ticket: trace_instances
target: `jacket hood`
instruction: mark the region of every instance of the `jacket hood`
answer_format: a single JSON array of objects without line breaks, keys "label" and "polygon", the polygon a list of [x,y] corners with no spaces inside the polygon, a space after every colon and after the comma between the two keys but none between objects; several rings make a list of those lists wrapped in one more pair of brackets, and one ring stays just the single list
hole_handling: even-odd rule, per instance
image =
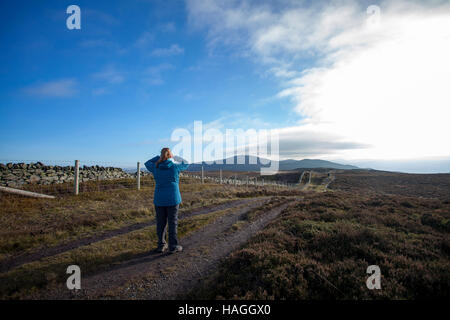
[{"label": "jacket hood", "polygon": [[[166,160],[160,163],[159,162],[158,168],[165,169],[172,167],[174,164],[173,160],[174,159],[170,158]],[[159,156],[152,159],[151,158],[151,162],[154,162],[156,165],[156,163],[159,159]]]}]

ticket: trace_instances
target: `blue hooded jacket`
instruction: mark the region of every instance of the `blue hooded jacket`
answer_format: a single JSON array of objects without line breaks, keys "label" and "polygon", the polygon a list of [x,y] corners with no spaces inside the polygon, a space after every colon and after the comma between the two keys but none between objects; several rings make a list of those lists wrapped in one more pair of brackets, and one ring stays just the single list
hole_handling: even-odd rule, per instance
[{"label": "blue hooded jacket", "polygon": [[155,180],[154,203],[157,206],[173,206],[178,205],[182,201],[179,189],[179,172],[186,170],[189,164],[175,164],[171,158],[160,163],[156,169],[156,162],[159,160],[160,156],[156,156],[145,163],[145,167],[153,174]]}]

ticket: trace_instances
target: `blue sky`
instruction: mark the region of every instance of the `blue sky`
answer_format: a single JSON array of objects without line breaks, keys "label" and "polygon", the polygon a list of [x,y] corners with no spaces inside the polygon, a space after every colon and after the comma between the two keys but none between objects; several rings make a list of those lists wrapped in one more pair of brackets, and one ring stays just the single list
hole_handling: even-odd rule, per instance
[{"label": "blue sky", "polygon": [[262,101],[276,92],[275,83],[269,78],[260,76],[247,59],[211,52],[206,48],[203,32],[193,32],[188,26],[184,3],[180,1],[94,1],[78,1],[82,18],[81,30],[67,30],[65,9],[72,2],[8,1],[2,3],[2,58],[0,63],[1,79],[1,135],[9,139],[1,139],[1,159],[76,159],[131,162],[156,153],[174,128],[187,126],[195,120],[212,121],[218,117],[236,113],[250,113],[275,122],[289,122],[289,115],[268,113],[273,106],[279,107],[279,103]]},{"label": "blue sky", "polygon": [[[380,56],[378,52],[387,52],[392,40],[410,39],[409,34],[399,39],[392,39],[386,30],[403,29],[402,14],[426,14],[409,19],[413,28],[419,21],[430,20],[429,26],[442,29],[440,17],[408,2],[401,10],[392,5],[378,3],[385,18],[385,26],[362,40],[359,25],[367,19],[367,1],[331,2],[327,5],[306,1],[228,1],[75,1],[6,1],[0,2],[1,57],[0,64],[0,160],[87,160],[100,163],[113,162],[123,164],[144,161],[165,146],[174,146],[168,139],[175,128],[190,128],[195,120],[216,124],[218,128],[275,129],[280,132],[280,157],[285,158],[319,158],[352,162],[375,160],[428,159],[448,159],[450,152],[441,139],[449,130],[440,123],[446,112],[442,106],[449,103],[448,96],[439,91],[439,81],[449,75],[447,67],[439,69],[436,83],[413,83],[405,85],[404,91],[392,92],[390,86],[368,88],[372,83],[351,92],[352,100],[345,91],[365,83],[359,70],[374,63],[359,57]],[[411,101],[421,101],[422,96],[411,97],[404,101],[405,93],[418,86],[426,93],[442,98],[435,108],[426,112],[418,106],[411,106]],[[81,30],[69,30],[66,26],[66,7],[76,3],[81,9]],[[449,50],[440,43],[449,33],[438,34],[430,47],[440,49],[444,55],[432,58],[437,71]],[[424,118],[434,123],[424,139],[413,135],[424,113],[429,116]],[[361,101],[370,89],[375,89],[382,94],[377,102],[362,108]],[[384,117],[376,118],[386,134],[382,140],[372,121],[379,111]],[[412,61],[430,62],[429,52],[420,52]],[[401,121],[404,110],[400,110],[400,105],[409,105],[409,122]],[[448,22],[448,4],[435,2],[439,8]],[[376,85],[383,82],[387,73],[383,70],[375,77]],[[398,70],[388,69],[394,74],[403,74],[408,65]],[[424,146],[421,152],[411,152],[417,144]],[[405,42],[402,48],[414,48],[415,43]],[[399,134],[399,128],[410,136]],[[367,37],[376,39],[368,44]]]}]

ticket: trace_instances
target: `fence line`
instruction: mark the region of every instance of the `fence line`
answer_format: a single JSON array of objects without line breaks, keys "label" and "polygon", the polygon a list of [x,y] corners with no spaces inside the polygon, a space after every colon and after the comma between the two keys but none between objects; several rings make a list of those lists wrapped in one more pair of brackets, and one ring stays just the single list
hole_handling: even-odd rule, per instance
[{"label": "fence line", "polygon": [[[82,165],[85,161],[77,160],[71,163],[75,165],[64,166],[44,164],[40,161],[23,165],[26,161],[21,159],[21,162],[6,166],[0,163],[2,171],[0,172],[0,176],[3,181],[3,185],[12,187],[23,186],[25,190],[39,192],[48,192],[56,194],[73,194],[78,195],[83,192],[90,191],[101,191],[122,188],[135,188],[140,191],[143,184],[150,186],[154,184],[153,178],[148,179],[145,177],[151,177],[150,172],[142,171],[141,166],[141,162],[136,162],[136,172],[130,167],[126,169],[115,167],[104,167],[97,165],[90,166]],[[211,171],[205,172],[205,168],[202,165],[200,173],[185,171],[181,173],[180,177],[187,177],[198,180],[201,183],[214,183],[238,186],[298,187],[299,183],[290,183],[255,177],[234,172],[232,176],[225,176],[222,169],[217,170],[210,176]],[[11,182],[17,185],[10,185]]]},{"label": "fence line", "polygon": [[189,172],[183,172],[181,176],[188,176],[192,178],[197,179],[201,181],[201,183],[210,182],[222,184],[226,184],[238,186],[246,185],[247,186],[263,186],[286,187],[298,187],[300,183],[290,183],[279,181],[266,181],[262,177],[260,181],[255,176],[252,180],[246,175],[243,179],[239,179],[236,173],[230,178],[224,178],[223,176],[222,169],[219,169],[219,177],[211,176],[206,175],[202,166],[200,173],[201,174],[197,174]]}]

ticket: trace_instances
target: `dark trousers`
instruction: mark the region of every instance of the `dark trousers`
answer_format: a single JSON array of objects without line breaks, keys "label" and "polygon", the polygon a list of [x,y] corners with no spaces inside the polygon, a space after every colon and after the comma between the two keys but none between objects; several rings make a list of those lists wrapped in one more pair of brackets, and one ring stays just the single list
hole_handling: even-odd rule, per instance
[{"label": "dark trousers", "polygon": [[155,206],[157,227],[156,227],[158,239],[158,247],[162,247],[166,242],[165,238],[167,222],[169,231],[168,233],[169,243],[169,249],[174,249],[178,244],[177,235],[178,215],[178,211],[179,205],[174,206]]}]

